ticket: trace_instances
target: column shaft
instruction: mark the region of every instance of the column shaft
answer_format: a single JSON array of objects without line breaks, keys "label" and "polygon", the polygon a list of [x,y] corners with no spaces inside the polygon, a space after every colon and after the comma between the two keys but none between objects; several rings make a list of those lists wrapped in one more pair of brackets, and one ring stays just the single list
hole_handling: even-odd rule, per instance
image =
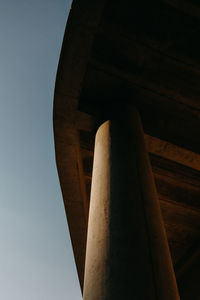
[{"label": "column shaft", "polygon": [[84,300],[175,300],[179,299],[172,263],[165,231],[150,164],[147,152],[145,148],[143,131],[138,113],[134,110],[127,110],[101,125],[96,136],[89,218],[84,287]]}]

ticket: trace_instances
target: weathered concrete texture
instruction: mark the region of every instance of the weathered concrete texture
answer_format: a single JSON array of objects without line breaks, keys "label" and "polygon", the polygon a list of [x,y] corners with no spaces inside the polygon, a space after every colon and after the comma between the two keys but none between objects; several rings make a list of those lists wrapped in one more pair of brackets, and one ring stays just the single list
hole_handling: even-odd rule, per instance
[{"label": "weathered concrete texture", "polygon": [[139,117],[135,110],[127,110],[117,114],[118,116],[104,123],[99,129],[96,136],[91,196],[88,231],[87,249],[85,270],[84,291],[83,300],[126,300],[130,299],[141,300],[178,300],[179,296],[170,255],[164,226],[157,197],[149,159],[145,148],[143,131]]}]

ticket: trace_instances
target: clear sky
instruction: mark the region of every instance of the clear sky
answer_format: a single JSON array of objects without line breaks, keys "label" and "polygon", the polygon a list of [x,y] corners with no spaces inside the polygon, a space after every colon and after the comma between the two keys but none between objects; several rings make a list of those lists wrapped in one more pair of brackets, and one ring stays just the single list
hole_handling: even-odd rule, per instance
[{"label": "clear sky", "polygon": [[5,300],[80,300],[81,296],[70,243],[66,219],[55,165],[52,123],[52,110],[55,79],[59,55],[65,26],[71,1],[67,0],[0,0],[0,7],[0,159],[0,295],[0,299]]}]

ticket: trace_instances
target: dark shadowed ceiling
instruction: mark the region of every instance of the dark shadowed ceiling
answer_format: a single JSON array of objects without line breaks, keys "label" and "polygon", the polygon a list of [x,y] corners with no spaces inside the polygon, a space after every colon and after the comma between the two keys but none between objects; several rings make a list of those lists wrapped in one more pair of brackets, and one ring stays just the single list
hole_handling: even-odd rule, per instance
[{"label": "dark shadowed ceiling", "polygon": [[145,133],[145,140],[150,157],[172,257],[180,291],[181,299],[198,299],[200,292],[198,281],[200,273],[200,86],[200,1],[164,0],[152,1],[110,0],[104,1],[74,0],[65,35],[58,71],[55,93],[54,116],[54,126],[57,164],[78,272],[81,285],[83,281],[86,236],[95,131],[98,125],[112,114],[117,103],[132,105],[136,107],[140,113]]}]

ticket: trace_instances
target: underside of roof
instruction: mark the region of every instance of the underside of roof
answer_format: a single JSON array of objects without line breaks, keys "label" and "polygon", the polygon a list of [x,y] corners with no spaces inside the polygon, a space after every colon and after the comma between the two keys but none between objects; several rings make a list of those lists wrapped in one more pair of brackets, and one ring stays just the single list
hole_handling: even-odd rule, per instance
[{"label": "underside of roof", "polygon": [[95,133],[98,126],[112,114],[117,104],[121,103],[134,106],[140,113],[144,129],[147,148],[149,153],[173,262],[180,291],[181,299],[199,299],[200,291],[198,281],[200,273],[200,137],[200,38],[200,5],[197,1],[169,0],[137,1],[127,0],[121,1],[107,0],[74,0],[66,28],[56,81],[54,108],[54,124],[56,159],[76,263],[81,286],[83,281],[87,228]]}]

